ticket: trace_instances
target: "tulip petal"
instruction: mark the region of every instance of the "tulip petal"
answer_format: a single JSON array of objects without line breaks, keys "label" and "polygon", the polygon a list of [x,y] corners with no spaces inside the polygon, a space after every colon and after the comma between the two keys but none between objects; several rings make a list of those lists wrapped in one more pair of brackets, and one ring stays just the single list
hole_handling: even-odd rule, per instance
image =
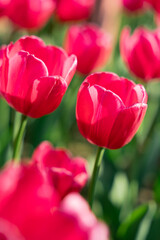
[{"label": "tulip petal", "polygon": [[25,36],[21,38],[14,43],[10,49],[9,56],[10,57],[12,57],[17,53],[22,50],[30,53],[31,54],[35,55],[38,58],[37,54],[39,54],[41,50],[45,47],[45,42],[44,44],[43,40],[38,37],[34,36]]},{"label": "tulip petal", "polygon": [[64,78],[68,85],[69,85],[75,73],[77,65],[77,59],[75,55],[72,55],[68,58],[67,58],[64,64],[62,75],[63,79]]},{"label": "tulip petal", "polygon": [[48,76],[50,77],[42,77],[34,81],[32,88],[30,91],[30,100],[29,102],[30,104],[27,109],[25,114],[31,117],[36,118],[42,117],[42,116],[50,113],[54,111],[59,105],[66,91],[67,87],[65,80],[60,77],[52,77]]},{"label": "tulip petal", "polygon": [[5,219],[0,218],[0,239],[3,240],[25,240],[25,239],[21,234],[17,227],[18,226],[16,226],[10,222],[5,220]]},{"label": "tulip petal", "polygon": [[34,54],[35,56],[36,57],[40,59],[44,62],[48,69],[49,74],[50,76],[54,75],[58,75],[62,76],[63,69],[63,65],[68,57],[66,53],[62,48],[58,47],[50,46],[46,46],[44,42],[39,38],[35,36],[30,36],[28,37],[24,37],[18,40],[12,47],[9,54],[10,57],[14,56],[14,54],[22,50],[29,52],[30,54]]},{"label": "tulip petal", "polygon": [[70,170],[70,160],[69,153],[65,150],[59,149],[55,149],[50,142],[44,141],[38,146],[34,152],[33,156],[32,157],[33,161],[40,165],[41,168],[47,167],[48,168],[56,167],[57,168],[64,168],[64,167],[68,170]]},{"label": "tulip petal", "polygon": [[111,72],[101,72],[99,73],[95,73],[86,78],[86,80],[91,86],[97,84],[102,87],[113,92],[114,93],[119,96],[125,105],[128,106],[128,99],[130,99],[130,96],[133,89],[136,85],[135,83],[127,79],[123,78],[121,78],[117,75]]},{"label": "tulip petal", "polygon": [[10,59],[2,66],[2,75],[4,71],[5,72],[6,72],[5,76],[1,80],[7,83],[6,84],[5,89],[1,89],[1,93],[5,98],[9,104],[17,110],[25,114],[26,110],[29,107],[23,103],[28,102],[28,100],[29,90],[33,84],[34,80],[42,76],[47,76],[48,72],[46,67],[44,63],[40,60],[36,58],[32,55],[30,55],[26,52],[21,51],[16,54]]},{"label": "tulip petal", "polygon": [[[108,142],[108,137],[110,133],[110,131],[119,112],[125,107],[122,101],[117,95],[110,91],[107,91],[103,88],[96,85],[87,89],[83,88],[83,91],[80,91],[78,95],[77,106],[77,120],[79,129],[83,136],[93,143],[103,147],[107,146]],[[80,101],[80,106],[79,104]]]},{"label": "tulip petal", "polygon": [[67,194],[70,192],[76,191],[76,192],[80,191],[85,184],[88,178],[88,175],[85,166],[86,166],[86,162],[83,158],[79,157],[73,158],[69,155],[71,154],[65,150],[59,149],[55,149],[50,143],[45,141],[40,144],[35,151],[32,158],[33,160],[38,166],[43,173],[44,175],[48,175],[52,185],[54,186],[62,198]]},{"label": "tulip petal", "polygon": [[73,181],[73,176],[71,172],[66,170],[67,169],[62,168],[58,168],[52,167],[54,168],[49,169],[49,176],[51,180],[53,185],[58,192],[62,199],[65,195],[66,195],[71,191],[75,191],[72,189]]},{"label": "tulip petal", "polygon": [[126,109],[124,109],[120,112],[119,113],[114,124],[110,133],[108,144],[108,148],[113,149],[121,148],[122,147],[126,144],[129,143],[137,131],[145,115],[147,108],[147,104],[140,104],[141,103],[138,104]]}]

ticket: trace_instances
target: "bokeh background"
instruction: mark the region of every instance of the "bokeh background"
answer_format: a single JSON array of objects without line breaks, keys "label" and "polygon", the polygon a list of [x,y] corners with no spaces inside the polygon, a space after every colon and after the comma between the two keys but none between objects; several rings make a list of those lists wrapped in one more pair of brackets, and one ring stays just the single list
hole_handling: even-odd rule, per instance
[{"label": "bokeh background", "polygon": [[[132,141],[126,146],[118,150],[106,150],[96,188],[95,200],[93,210],[98,217],[103,220],[109,225],[111,234],[111,239],[118,240],[160,240],[160,211],[159,207],[160,199],[160,81],[154,81],[145,86],[149,97],[147,114],[138,132]],[[73,79],[67,91],[59,108],[51,114],[35,120],[29,118],[24,145],[23,158],[28,159],[32,155],[33,151],[41,141],[46,140],[52,142],[54,146],[64,147],[70,150],[74,156],[80,155],[88,160],[88,170],[91,174],[95,157],[97,147],[87,142],[80,134],[77,127],[75,116],[76,96],[80,85],[85,77],[76,74]],[[98,71],[110,71],[130,79],[138,83],[138,79],[131,75],[122,60],[119,49],[119,40],[121,31],[125,25],[129,25],[132,31],[137,27],[142,25],[150,29],[156,29],[154,10],[149,9],[139,13],[131,14],[124,10],[120,0],[97,0],[96,6],[91,17],[87,20],[97,24],[112,35],[112,53],[109,60],[104,68]],[[61,22],[53,15],[48,23],[41,29],[37,31],[28,31],[19,29],[13,25],[7,17],[1,17],[0,22],[0,45],[7,44],[11,41],[16,41],[20,36],[33,34],[42,38],[46,44],[50,44],[62,46],[65,38],[66,31],[72,23],[67,23]],[[13,125],[12,118],[9,122],[10,109],[7,103],[2,99],[0,99],[0,135],[1,139],[0,148],[0,167],[12,156],[8,142],[11,142],[11,133]],[[20,118],[19,114],[16,114],[16,122],[18,127]],[[87,186],[81,193],[86,198]]]}]

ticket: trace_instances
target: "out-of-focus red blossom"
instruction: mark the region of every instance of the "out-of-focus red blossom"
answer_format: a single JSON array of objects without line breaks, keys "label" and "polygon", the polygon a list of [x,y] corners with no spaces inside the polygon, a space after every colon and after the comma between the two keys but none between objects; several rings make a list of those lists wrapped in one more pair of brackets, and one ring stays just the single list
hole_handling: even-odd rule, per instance
[{"label": "out-of-focus red blossom", "polygon": [[65,150],[57,148],[53,148],[53,146],[48,142],[42,142],[37,148],[34,153],[32,158],[33,160],[37,164],[39,168],[49,179],[62,198],[70,192],[79,192],[84,186],[88,178],[88,175],[86,169],[86,162],[84,158],[78,157],[72,158],[71,154]]},{"label": "out-of-focus red blossom", "polygon": [[0,0],[0,16],[6,15],[6,12],[9,5],[11,1],[12,0]]},{"label": "out-of-focus red blossom", "polygon": [[5,98],[9,105],[25,115],[35,118],[38,118],[42,116],[50,113],[54,111],[59,105],[74,74],[76,70],[77,60],[74,55],[68,56],[66,52],[62,49],[54,46],[46,46],[40,38],[33,36],[27,37],[27,36],[19,39],[15,44],[11,44],[7,46],[3,52],[3,58],[1,70],[0,93]]},{"label": "out-of-focus red blossom", "polygon": [[144,4],[144,0],[121,0],[124,8],[128,11],[130,12],[134,12],[143,8]]},{"label": "out-of-focus red blossom", "polygon": [[98,240],[108,240],[108,228],[102,223],[98,222],[93,214],[89,209],[89,207],[85,200],[77,194],[70,194],[61,202],[59,202],[59,197],[53,187],[41,173],[35,164],[26,166],[9,164],[0,174],[0,239],[11,240],[36,240],[34,239],[43,240],[49,239],[60,240],[70,240],[74,239],[79,240],[96,240],[98,235]]},{"label": "out-of-focus red blossom", "polygon": [[121,78],[115,74],[111,73],[104,72],[102,73],[96,73],[89,76],[85,79],[80,88],[77,96],[76,117],[80,133],[89,141],[99,146],[104,147],[111,149],[117,149],[122,147],[126,144],[129,143],[137,131],[144,117],[147,107],[147,94],[143,86],[138,84],[138,85],[131,81],[122,77]]},{"label": "out-of-focus red blossom", "polygon": [[48,21],[56,7],[55,0],[11,0],[9,5],[8,5],[6,13],[7,15],[12,21],[14,23],[18,26],[22,28],[31,29],[38,29],[45,25],[47,21]]},{"label": "out-of-focus red blossom", "polygon": [[109,231],[107,227],[102,222],[98,222],[97,220],[91,211],[88,204],[87,203],[79,194],[75,193],[70,193],[72,194],[67,195],[61,203],[61,205],[59,209],[55,213],[55,217],[56,221],[54,226],[55,230],[59,228],[59,226],[63,226],[63,230],[64,234],[62,235],[61,231],[57,231],[56,240],[98,240],[109,240]]},{"label": "out-of-focus red blossom", "polygon": [[70,27],[67,33],[66,38],[64,43],[64,47],[68,54],[74,54],[77,56],[78,62],[77,69],[80,73],[85,75],[90,73],[97,68],[101,67],[106,64],[107,61],[111,51],[111,36],[97,26],[93,24],[84,24],[82,25],[74,25]]},{"label": "out-of-focus red blossom", "polygon": [[127,28],[124,28],[121,35],[120,44],[121,55],[124,61],[131,72],[136,76],[146,82],[150,81],[153,79],[160,78],[160,67],[159,69],[160,63],[160,31],[158,30],[153,31],[142,28],[137,28],[134,32],[132,36],[130,36],[130,29],[126,27]]},{"label": "out-of-focus red blossom", "polygon": [[94,7],[96,0],[57,0],[57,4],[56,13],[58,17],[61,21],[74,21],[86,19],[90,16]]},{"label": "out-of-focus red blossom", "polygon": [[[51,211],[54,211],[54,208],[58,206],[59,202],[59,197],[53,188],[46,180],[41,174],[38,169],[35,165],[27,166],[21,166],[10,164],[1,172],[0,177],[0,217],[8,221],[16,226],[24,237],[24,239],[31,240],[40,239],[38,240],[50,239],[54,238],[54,234],[52,232],[52,222]],[[43,238],[45,234],[46,238]]]}]

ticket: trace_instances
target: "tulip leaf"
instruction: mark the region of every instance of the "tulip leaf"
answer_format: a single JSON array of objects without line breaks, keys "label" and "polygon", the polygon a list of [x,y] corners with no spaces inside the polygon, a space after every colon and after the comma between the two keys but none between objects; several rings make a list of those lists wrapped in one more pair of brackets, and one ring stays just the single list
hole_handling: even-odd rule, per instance
[{"label": "tulip leaf", "polygon": [[129,240],[135,240],[135,239],[137,232],[137,231],[142,220],[146,214],[148,210],[148,206],[146,205],[142,205],[133,211],[129,217],[121,224],[118,230],[117,237],[118,235],[118,239]]}]

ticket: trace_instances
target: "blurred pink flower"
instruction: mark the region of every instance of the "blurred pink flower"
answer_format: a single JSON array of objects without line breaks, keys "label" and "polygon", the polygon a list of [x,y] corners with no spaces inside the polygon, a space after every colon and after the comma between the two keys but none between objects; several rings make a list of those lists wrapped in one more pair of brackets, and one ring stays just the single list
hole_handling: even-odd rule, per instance
[{"label": "blurred pink flower", "polygon": [[7,8],[7,15],[12,21],[14,23],[18,26],[22,28],[31,29],[38,29],[44,26],[49,19],[53,13],[56,7],[55,0],[11,0],[10,3]]},{"label": "blurred pink flower", "polygon": [[32,158],[42,172],[43,173],[48,176],[50,180],[54,187],[58,192],[62,198],[70,192],[74,191],[79,192],[84,186],[88,178],[88,175],[86,169],[86,162],[84,158],[78,157],[72,158],[71,154],[65,150],[63,149],[55,148],[48,142],[42,142],[37,148],[34,153]]},{"label": "blurred pink flower", "polygon": [[54,212],[55,221],[54,228],[57,229],[61,229],[60,226],[63,226],[63,231],[56,231],[55,229],[55,239],[58,240],[109,240],[109,231],[107,227],[104,223],[97,221],[96,217],[94,215],[91,211],[88,204],[79,194],[75,193],[70,193],[72,194],[67,195],[61,203],[61,204],[58,210]]},{"label": "blurred pink flower", "polygon": [[82,74],[88,74],[97,68],[104,66],[106,64],[111,52],[111,36],[108,34],[103,30],[96,25],[92,24],[85,24],[81,25],[74,25],[70,27],[67,33],[66,38],[64,43],[64,47],[68,54],[74,54],[76,55],[78,60],[77,71],[78,71]]},{"label": "blurred pink flower", "polygon": [[73,21],[86,19],[90,16],[95,4],[96,0],[58,0],[57,3],[57,7],[56,11],[58,18],[62,21]]},{"label": "blurred pink flower", "polygon": [[97,240],[97,235],[99,240],[109,240],[109,232],[107,226],[97,220],[91,211],[86,201],[78,194],[70,194],[65,197],[62,202],[59,202],[59,197],[53,188],[36,166],[35,164],[25,166],[21,165],[14,165],[10,162],[0,174],[0,239],[11,240],[47,240],[51,239],[58,240]]},{"label": "blurred pink flower", "polygon": [[59,197],[53,188],[43,177],[36,166],[30,165],[26,166],[9,164],[0,174],[0,217],[8,221],[13,224],[18,228],[25,239],[29,240],[33,240],[37,239],[41,240],[48,239],[52,239],[54,236],[51,230],[52,229],[51,224],[52,226],[51,210],[58,206],[59,202]]},{"label": "blurred pink flower", "polygon": [[131,72],[137,77],[146,82],[153,80],[151,79],[156,79],[160,78],[160,67],[159,69],[160,63],[160,33],[159,29],[152,31],[141,27],[136,29],[132,35],[131,37],[130,34],[130,29],[126,27],[125,27],[121,33],[120,46],[121,55],[124,61]]}]

